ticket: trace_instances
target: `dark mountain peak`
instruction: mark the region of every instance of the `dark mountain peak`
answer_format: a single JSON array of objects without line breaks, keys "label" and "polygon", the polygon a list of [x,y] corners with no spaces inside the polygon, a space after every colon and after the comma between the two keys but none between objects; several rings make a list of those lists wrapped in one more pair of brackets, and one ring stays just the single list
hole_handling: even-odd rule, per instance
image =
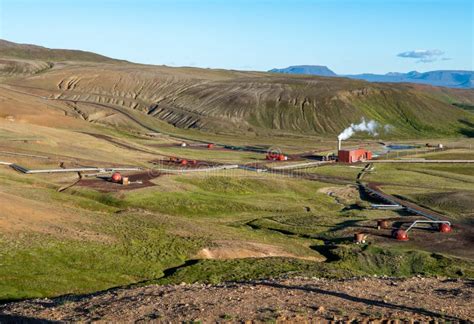
[{"label": "dark mountain peak", "polygon": [[421,75],[419,74],[423,74],[419,72],[414,70],[415,71],[411,71],[405,74],[406,76],[411,77],[415,77]]},{"label": "dark mountain peak", "polygon": [[389,76],[398,76],[396,77],[400,76],[403,76],[404,74],[405,73],[395,72],[389,72],[384,75]]},{"label": "dark mountain peak", "polygon": [[297,66],[291,66],[281,69],[273,69],[269,71],[275,73],[296,74],[315,75],[317,76],[346,77],[354,79],[359,79],[371,82],[401,82],[426,84],[434,86],[438,86],[456,88],[474,88],[474,71],[452,70],[443,70],[423,72],[413,71],[405,73],[395,72],[391,72],[384,74],[376,74],[368,73],[353,75],[338,75],[336,74],[326,66],[316,65],[299,65]]},{"label": "dark mountain peak", "polygon": [[268,72],[272,72],[275,73],[296,74],[314,75],[323,76],[337,76],[337,74],[335,73],[326,66],[318,65],[300,65],[296,66],[290,66],[286,68],[280,69],[273,69]]},{"label": "dark mountain peak", "polygon": [[436,71],[429,71],[425,72],[411,71],[406,73],[390,72],[384,75],[368,74],[346,75],[348,78],[365,80],[371,82],[398,82],[415,83],[426,84],[434,86],[438,86],[456,88],[474,88],[474,71],[450,70],[438,70]]}]

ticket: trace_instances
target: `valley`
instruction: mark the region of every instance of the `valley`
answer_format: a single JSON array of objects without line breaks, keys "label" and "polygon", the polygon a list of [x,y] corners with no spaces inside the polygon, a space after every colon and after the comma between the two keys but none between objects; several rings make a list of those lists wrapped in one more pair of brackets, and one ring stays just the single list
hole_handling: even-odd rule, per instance
[{"label": "valley", "polygon": [[[88,54],[34,48],[33,53],[20,45],[6,51],[0,42],[0,59],[11,62],[0,69],[0,225],[0,321],[20,316],[52,320],[116,320],[113,301],[110,309],[93,304],[114,294],[148,297],[138,315],[129,312],[123,317],[135,321],[144,316],[184,321],[245,319],[269,305],[253,305],[239,315],[234,305],[206,313],[206,302],[215,302],[222,290],[228,298],[241,298],[249,286],[258,286],[258,298],[264,299],[267,288],[277,307],[257,318],[262,321],[285,319],[349,319],[357,316],[380,321],[391,316],[402,319],[417,315],[419,320],[468,320],[473,317],[469,307],[474,271],[473,236],[474,166],[474,114],[456,105],[474,105],[474,91],[407,84],[389,85],[342,78],[275,75],[268,73],[142,65]],[[395,239],[391,230],[405,228],[420,217],[416,210],[376,208],[388,202],[368,194],[362,187],[374,183],[381,192],[424,209],[450,224],[451,231],[442,233],[436,225],[410,229],[407,242]],[[361,148],[374,153],[374,161],[363,159],[351,164],[338,160],[338,134],[363,119],[375,121],[379,129],[375,136],[363,130],[342,141],[342,150]],[[415,300],[426,288],[423,281],[432,283],[431,289],[451,290],[456,301],[445,307],[441,296],[426,302],[434,311],[415,309],[413,304],[391,295],[387,287],[402,285]],[[281,300],[285,288],[302,295],[303,305]],[[202,286],[209,292],[194,308],[182,300],[198,294]],[[159,305],[161,294],[169,295],[173,316]],[[57,170],[49,173],[26,174],[12,164],[30,170]],[[311,288],[322,301],[311,309]],[[337,304],[349,299],[351,307],[343,313]],[[377,228],[379,219],[388,221],[389,228]],[[367,235],[363,242],[354,242],[355,234]],[[369,291],[367,281],[381,290]],[[90,310],[79,315],[82,303]],[[183,298],[183,289],[189,289],[192,294]],[[390,143],[403,149],[388,149]],[[126,302],[119,307],[134,308]],[[374,298],[356,292],[360,289]],[[389,302],[380,291],[387,291]],[[112,178],[119,171],[119,181]]]}]

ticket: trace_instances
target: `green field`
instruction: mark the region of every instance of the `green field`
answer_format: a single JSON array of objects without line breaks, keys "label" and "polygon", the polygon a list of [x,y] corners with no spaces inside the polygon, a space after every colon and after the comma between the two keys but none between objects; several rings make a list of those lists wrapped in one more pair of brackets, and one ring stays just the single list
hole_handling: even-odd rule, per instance
[{"label": "green field", "polygon": [[[415,274],[457,276],[473,276],[472,261],[461,261],[448,255],[387,246],[379,247],[375,244],[359,247],[353,245],[347,229],[361,222],[395,215],[395,213],[368,209],[358,197],[336,199],[320,189],[344,187],[312,181],[236,171],[230,174],[171,176],[156,179],[158,186],[127,192],[107,194],[81,188],[73,188],[63,193],[55,192],[56,185],[45,177],[24,177],[3,169],[1,174],[6,192],[47,202],[50,206],[65,207],[84,217],[70,222],[71,227],[83,235],[72,234],[67,229],[18,235],[2,234],[1,239],[0,298],[5,300],[58,295],[68,293],[85,293],[117,286],[142,282],[146,283],[213,282],[286,275],[341,277],[369,274],[407,276]],[[409,189],[408,197],[452,214],[465,213],[462,207],[439,202],[430,194],[421,195],[405,186],[420,186],[419,191],[430,184],[445,185],[452,190],[464,190],[466,196],[472,195],[472,183],[455,178],[470,173],[470,166],[402,166],[377,165],[376,172],[370,175],[370,179],[392,182],[402,176],[396,186],[388,186],[386,190],[404,194]],[[234,260],[194,260],[200,249],[224,246],[233,253],[245,248],[248,242],[272,247],[283,256],[267,258],[238,258]],[[333,170],[326,167],[308,171],[335,174],[351,178],[358,169],[337,167]],[[467,204],[470,198],[463,198]]]},{"label": "green field", "polygon": [[[351,242],[354,231],[381,218],[399,217],[395,211],[372,210],[354,187],[240,170],[230,170],[213,173],[160,176],[153,180],[155,186],[135,190],[104,193],[77,186],[60,193],[56,189],[76,180],[76,175],[21,175],[3,166],[0,170],[2,194],[33,213],[27,216],[20,210],[12,210],[9,226],[1,234],[0,299],[4,300],[86,293],[118,286],[140,283],[214,282],[287,275],[342,277],[373,274],[382,275],[409,276],[415,274],[470,277],[473,270],[472,260],[461,259],[444,251],[440,253],[414,244],[402,246],[369,240],[370,245],[356,246]],[[383,187],[387,192],[399,195],[462,221],[472,222],[473,166],[466,164],[378,164],[363,180],[384,183]],[[254,162],[263,159],[264,155],[242,151],[228,152],[175,147],[167,148],[150,145],[169,142],[164,139],[148,139],[126,132],[105,128],[106,134],[127,145],[148,151],[129,150],[119,145],[86,135],[69,147],[67,154],[83,164],[106,164],[108,155],[118,156],[117,163],[147,165],[162,154],[230,163]],[[335,165],[298,170],[303,173],[339,177],[353,182],[364,165]],[[54,132],[36,154],[58,154],[66,141],[63,131]],[[57,167],[57,161],[16,157],[17,163],[33,168]],[[300,152],[310,148],[310,140],[306,139],[293,149]],[[33,143],[22,143],[22,150],[27,152],[36,147]],[[97,146],[97,151],[83,151],[84,144]],[[16,131],[6,131],[10,138],[17,136]],[[333,144],[331,140],[320,142],[330,148]],[[33,128],[30,137],[42,132]],[[290,145],[285,139],[279,147]],[[218,141],[231,140],[222,135]]]}]

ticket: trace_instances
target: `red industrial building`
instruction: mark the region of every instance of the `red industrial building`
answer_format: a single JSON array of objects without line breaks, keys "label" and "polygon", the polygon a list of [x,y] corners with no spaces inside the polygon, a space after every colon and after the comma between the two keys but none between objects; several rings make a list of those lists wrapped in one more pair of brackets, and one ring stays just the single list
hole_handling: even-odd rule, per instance
[{"label": "red industrial building", "polygon": [[339,150],[338,153],[338,160],[339,162],[348,163],[352,163],[364,161],[372,159],[372,152],[364,149],[354,149],[352,150]]}]

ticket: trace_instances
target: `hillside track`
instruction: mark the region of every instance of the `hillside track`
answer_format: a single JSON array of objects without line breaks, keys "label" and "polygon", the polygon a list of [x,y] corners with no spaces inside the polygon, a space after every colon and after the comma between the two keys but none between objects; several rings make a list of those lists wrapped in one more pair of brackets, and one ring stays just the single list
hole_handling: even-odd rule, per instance
[{"label": "hillside track", "polygon": [[372,193],[385,200],[393,204],[397,204],[402,206],[411,211],[419,215],[427,218],[433,220],[453,220],[448,218],[448,217],[444,215],[429,209],[422,207],[414,203],[408,201],[383,192],[380,188],[380,184],[378,183],[370,182],[366,184],[362,183],[358,183],[366,192]]}]

